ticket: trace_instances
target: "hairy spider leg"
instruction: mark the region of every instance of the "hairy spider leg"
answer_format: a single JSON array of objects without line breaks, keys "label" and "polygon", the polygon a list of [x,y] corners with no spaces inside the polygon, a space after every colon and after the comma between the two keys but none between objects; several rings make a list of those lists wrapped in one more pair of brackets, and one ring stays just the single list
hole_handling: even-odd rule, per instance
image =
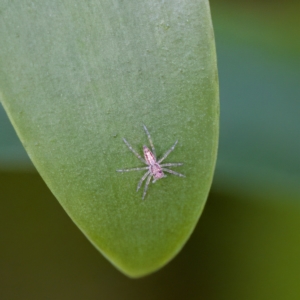
[{"label": "hairy spider leg", "polygon": [[159,165],[170,153],[174,150],[176,145],[177,145],[178,141],[178,139],[174,144],[163,156],[158,162]]},{"label": "hairy spider leg", "polygon": [[124,142],[133,153],[133,154],[145,164],[147,164],[145,160],[137,153],[127,141],[124,137],[123,140]]},{"label": "hairy spider leg", "polygon": [[152,175],[150,174],[147,179],[146,183],[145,184],[144,190],[142,198],[143,201],[144,199],[148,188]]},{"label": "hairy spider leg", "polygon": [[161,164],[160,167],[164,167],[175,166],[173,167],[177,166],[181,166],[184,164],[182,163],[164,163],[166,164]]},{"label": "hairy spider leg", "polygon": [[161,169],[166,172],[167,172],[180,177],[187,177],[185,175],[181,174],[169,169],[163,168]]},{"label": "hairy spider leg", "polygon": [[138,184],[136,192],[137,191],[140,189],[140,188],[143,182],[147,177],[150,173],[150,169],[149,171],[145,173],[141,179]]},{"label": "hairy spider leg", "polygon": [[140,167],[142,168],[139,167],[137,168],[124,169],[116,170],[118,172],[126,172],[135,171],[146,170],[150,168],[148,167]]},{"label": "hairy spider leg", "polygon": [[156,154],[154,145],[149,132],[145,125],[143,124],[144,129],[148,138],[149,142],[151,146],[152,152],[155,158],[156,158]]}]

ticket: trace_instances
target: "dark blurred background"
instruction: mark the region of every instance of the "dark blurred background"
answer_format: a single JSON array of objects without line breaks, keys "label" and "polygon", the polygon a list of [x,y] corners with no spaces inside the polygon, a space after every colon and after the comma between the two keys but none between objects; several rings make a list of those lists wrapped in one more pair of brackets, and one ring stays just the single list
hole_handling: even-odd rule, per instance
[{"label": "dark blurred background", "polygon": [[163,269],[142,279],[129,279],[118,271],[98,253],[71,221],[36,172],[0,105],[0,300],[27,299],[73,299],[192,299],[221,300],[300,299],[300,111],[300,1],[259,1],[211,0],[211,8],[216,38],[220,83],[221,105],[221,125],[219,154],[213,186],[204,212],[193,235],[179,255]]}]

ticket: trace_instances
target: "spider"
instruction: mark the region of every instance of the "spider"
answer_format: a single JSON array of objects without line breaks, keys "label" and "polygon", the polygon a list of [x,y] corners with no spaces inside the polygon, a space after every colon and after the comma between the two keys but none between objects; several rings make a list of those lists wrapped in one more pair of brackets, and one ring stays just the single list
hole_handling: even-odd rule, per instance
[{"label": "spider", "polygon": [[147,165],[147,167],[143,167],[115,170],[118,172],[126,172],[133,171],[148,170],[142,177],[139,182],[136,191],[138,191],[143,183],[146,179],[142,200],[145,198],[147,191],[149,185],[152,177],[153,177],[153,183],[162,178],[166,177],[165,172],[181,177],[185,177],[185,175],[181,174],[169,169],[165,168],[170,166],[174,167],[183,165],[183,163],[167,163],[161,164],[174,149],[178,142],[178,139],[174,144],[157,162],[157,160],[154,146],[149,132],[145,125],[143,125],[146,134],[150,143],[152,151],[145,145],[143,147],[144,159],[135,151],[125,138],[122,138],[124,142],[137,158]]}]

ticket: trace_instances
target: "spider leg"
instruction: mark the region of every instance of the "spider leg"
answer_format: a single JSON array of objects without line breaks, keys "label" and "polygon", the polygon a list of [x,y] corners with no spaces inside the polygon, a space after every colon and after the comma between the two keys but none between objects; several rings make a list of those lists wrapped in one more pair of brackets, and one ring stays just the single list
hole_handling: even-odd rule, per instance
[{"label": "spider leg", "polygon": [[149,169],[149,167],[142,167],[140,168],[135,168],[125,169],[115,170],[118,172],[124,172],[137,171]]},{"label": "spider leg", "polygon": [[172,166],[180,166],[184,164],[182,163],[164,163],[166,164],[161,164],[160,167],[166,167],[169,166],[167,167]]},{"label": "spider leg", "polygon": [[152,152],[154,155],[156,159],[156,154],[154,145],[149,132],[145,125],[143,125],[145,131],[151,146]]},{"label": "spider leg", "polygon": [[175,172],[175,171],[164,168],[161,169],[165,172],[167,172],[180,177],[187,177],[185,175]]},{"label": "spider leg", "polygon": [[124,142],[133,153],[134,155],[144,163],[147,164],[145,160],[137,153],[127,141],[124,137],[123,140]]},{"label": "spider leg", "polygon": [[137,191],[140,189],[140,188],[143,182],[147,177],[150,173],[150,171],[146,172],[140,180],[138,184],[136,192]]},{"label": "spider leg", "polygon": [[170,153],[174,150],[176,145],[177,145],[178,141],[178,139],[174,144],[163,156],[158,162],[160,164]]},{"label": "spider leg", "polygon": [[142,198],[143,201],[144,199],[148,188],[152,175],[153,174],[150,174],[147,179],[146,183],[145,184],[144,190]]}]

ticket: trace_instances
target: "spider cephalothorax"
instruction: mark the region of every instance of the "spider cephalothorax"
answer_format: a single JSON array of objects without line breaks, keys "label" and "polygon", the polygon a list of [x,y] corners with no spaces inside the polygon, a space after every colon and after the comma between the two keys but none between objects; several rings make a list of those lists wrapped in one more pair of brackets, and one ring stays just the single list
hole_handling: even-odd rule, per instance
[{"label": "spider cephalothorax", "polygon": [[169,163],[161,164],[162,161],[174,150],[176,145],[178,142],[177,140],[172,147],[164,154],[162,158],[157,161],[155,150],[150,134],[145,125],[143,125],[144,129],[146,133],[151,146],[152,152],[147,146],[143,146],[144,160],[132,147],[124,137],[123,140],[128,147],[134,154],[137,158],[141,160],[147,167],[136,168],[116,170],[119,172],[126,172],[133,171],[148,170],[143,176],[139,182],[137,187],[137,191],[139,190],[144,180],[147,178],[143,194],[142,199],[144,199],[150,182],[153,176],[153,183],[159,179],[167,176],[163,172],[167,172],[180,177],[185,177],[184,175],[176,172],[172,170],[165,168],[171,166],[180,166],[184,163]]}]

